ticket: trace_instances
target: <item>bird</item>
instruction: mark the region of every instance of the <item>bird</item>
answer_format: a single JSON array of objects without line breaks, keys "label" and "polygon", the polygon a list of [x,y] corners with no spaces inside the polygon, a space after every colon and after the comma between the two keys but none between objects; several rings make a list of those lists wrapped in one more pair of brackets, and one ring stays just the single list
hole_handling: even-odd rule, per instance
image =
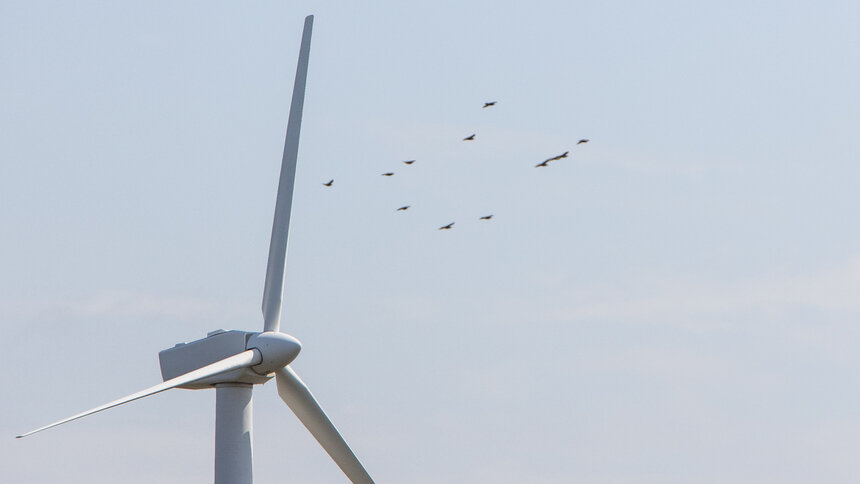
[{"label": "bird", "polygon": [[406,160],[402,162],[406,164],[409,165],[413,164],[413,163],[417,160]]},{"label": "bird", "polygon": [[404,211],[410,208],[410,205],[405,205],[407,206],[403,206],[395,210],[398,211]]},{"label": "bird", "polygon": [[489,214],[491,215],[488,215],[480,217],[480,220],[490,220],[493,216],[493,214]]},{"label": "bird", "polygon": [[482,108],[485,108],[493,106],[497,103],[497,101],[493,101],[491,102],[485,102]]},{"label": "bird", "polygon": [[473,134],[463,139],[463,141],[470,141],[475,139],[475,134]]},{"label": "bird", "polygon": [[549,162],[559,160],[567,157],[569,152],[570,151],[566,151],[562,154],[554,157],[549,158],[538,164],[534,166],[537,167],[547,167]]},{"label": "bird", "polygon": [[589,142],[591,140],[587,139],[580,139],[577,143],[577,145]]},{"label": "bird", "polygon": [[323,183],[323,185],[327,187],[331,187],[333,184],[334,179],[332,179],[326,183]]},{"label": "bird", "polygon": [[439,228],[439,230],[450,230],[454,224],[454,222],[452,222],[448,224]]},{"label": "bird", "polygon": [[559,160],[567,157],[569,153],[569,151],[565,151],[563,154],[552,157],[544,161],[546,162]]},{"label": "bird", "polygon": [[394,175],[394,173],[392,172],[387,172],[380,175],[383,176],[389,177]]}]

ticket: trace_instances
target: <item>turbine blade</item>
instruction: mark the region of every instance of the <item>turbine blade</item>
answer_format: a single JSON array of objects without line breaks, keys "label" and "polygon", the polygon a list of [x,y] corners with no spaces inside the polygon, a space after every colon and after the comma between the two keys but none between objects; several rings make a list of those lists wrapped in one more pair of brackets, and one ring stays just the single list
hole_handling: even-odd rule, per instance
[{"label": "turbine blade", "polygon": [[251,349],[179,376],[143,390],[50,424],[17,436],[17,438],[22,438],[49,428],[56,426],[120,405],[161,392],[179,386],[229,371],[245,367],[255,366],[261,362],[261,356],[259,350]]},{"label": "turbine blade", "polygon": [[288,365],[276,371],[277,386],[279,395],[350,480],[355,484],[370,484],[374,482],[315,399],[305,384]]},{"label": "turbine blade", "polygon": [[289,227],[300,131],[306,81],[313,19],[313,15],[306,17],[297,68],[286,135],[272,230],[262,304],[262,309],[264,320],[264,331],[279,331],[287,246],[288,242]]}]

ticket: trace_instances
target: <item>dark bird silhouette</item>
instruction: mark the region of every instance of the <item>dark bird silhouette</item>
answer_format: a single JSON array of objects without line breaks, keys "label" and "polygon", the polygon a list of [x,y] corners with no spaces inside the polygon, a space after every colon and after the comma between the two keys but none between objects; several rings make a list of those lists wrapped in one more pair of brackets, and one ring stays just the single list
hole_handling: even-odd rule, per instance
[{"label": "dark bird silhouette", "polygon": [[473,134],[463,139],[463,141],[470,141],[475,139],[475,134]]},{"label": "dark bird silhouette", "polygon": [[569,153],[569,151],[565,151],[563,154],[550,158],[544,161],[550,162],[548,161],[554,161],[562,159],[567,157]]},{"label": "dark bird silhouette", "polygon": [[417,160],[406,160],[402,162],[406,164],[409,165],[413,164],[413,163]]},{"label": "dark bird silhouette", "polygon": [[448,224],[439,228],[439,230],[450,230],[454,224],[454,222],[452,222]]},{"label": "dark bird silhouette", "polygon": [[567,151],[562,154],[554,157],[549,158],[538,164],[534,166],[537,167],[547,167],[549,162],[554,161],[556,161],[567,157],[569,153],[569,151]]},{"label": "dark bird silhouette", "polygon": [[326,183],[323,183],[323,185],[327,187],[331,187],[333,184],[334,179],[332,179]]},{"label": "dark bird silhouette", "polygon": [[489,215],[488,215],[480,217],[480,220],[489,220],[494,216],[491,214]]},{"label": "dark bird silhouette", "polygon": [[410,208],[410,205],[405,205],[407,206],[403,206],[395,210],[398,211],[405,211]]},{"label": "dark bird silhouette", "polygon": [[388,172],[381,174],[381,176],[385,176],[389,177],[394,175],[394,173],[392,172]]},{"label": "dark bird silhouette", "polygon": [[589,142],[591,140],[587,139],[580,139],[577,143],[577,145]]},{"label": "dark bird silhouette", "polygon": [[493,106],[497,103],[497,101],[493,101],[491,102],[485,102],[482,108],[485,108]]}]

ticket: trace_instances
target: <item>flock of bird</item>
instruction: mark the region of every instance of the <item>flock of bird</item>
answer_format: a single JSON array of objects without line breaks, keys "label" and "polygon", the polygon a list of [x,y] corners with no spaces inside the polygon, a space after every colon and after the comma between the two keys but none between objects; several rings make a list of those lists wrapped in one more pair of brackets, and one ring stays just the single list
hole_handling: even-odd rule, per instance
[{"label": "flock of bird", "polygon": [[[548,167],[548,164],[553,161],[557,161],[568,157],[570,151],[565,151],[564,153],[547,159],[535,165],[536,168],[543,167]],[[451,230],[456,222],[452,222],[439,228],[438,230]],[[476,137],[476,132],[462,139],[465,141],[474,141]],[[479,220],[490,221],[494,214],[490,214],[479,217]],[[491,107],[497,104],[497,101],[484,102],[483,108]],[[409,209],[411,205],[405,205],[396,209],[396,211],[402,212]],[[327,182],[321,184],[326,187],[332,187],[334,183],[334,179],[331,179]],[[581,139],[575,144],[578,145],[588,143],[590,139]],[[418,160],[404,160],[403,163],[410,166]],[[394,175],[394,172],[386,172],[381,174],[381,176],[390,177]]]}]

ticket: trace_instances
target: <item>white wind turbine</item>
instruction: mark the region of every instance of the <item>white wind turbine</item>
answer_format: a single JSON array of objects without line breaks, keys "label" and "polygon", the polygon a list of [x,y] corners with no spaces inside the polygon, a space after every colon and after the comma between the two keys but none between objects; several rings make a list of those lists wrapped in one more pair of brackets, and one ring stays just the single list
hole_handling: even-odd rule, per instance
[{"label": "white wind turbine", "polygon": [[289,365],[301,351],[300,342],[294,337],[279,331],[288,234],[312,28],[313,16],[308,16],[305,20],[284,148],[266,275],[262,305],[264,332],[229,331],[215,330],[204,339],[176,345],[159,353],[163,382],[149,388],[23,434],[19,438],[104,410],[173,388],[199,389],[216,388],[215,484],[252,484],[252,385],[266,383],[274,374],[279,395],[353,483],[374,483],[304,383]]}]

